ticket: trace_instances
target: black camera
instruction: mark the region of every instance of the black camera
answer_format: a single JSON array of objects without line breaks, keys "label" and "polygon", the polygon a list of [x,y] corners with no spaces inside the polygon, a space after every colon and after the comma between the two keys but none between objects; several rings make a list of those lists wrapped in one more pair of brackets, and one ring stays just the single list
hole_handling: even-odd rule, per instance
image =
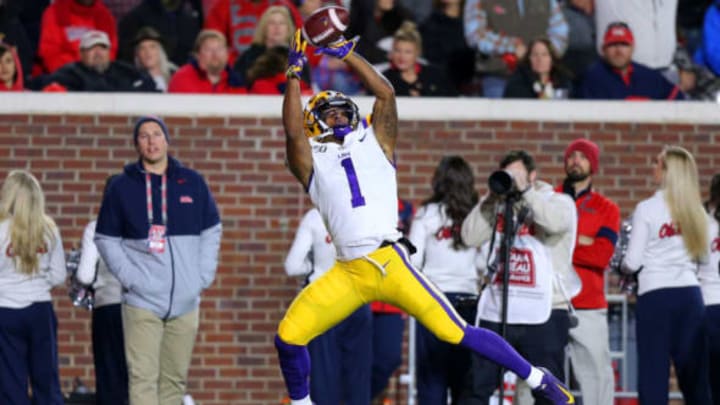
[{"label": "black camera", "polygon": [[511,173],[507,171],[503,170],[499,170],[492,173],[488,179],[488,187],[493,193],[501,196],[505,196],[519,194],[519,190],[518,190],[513,177]]}]

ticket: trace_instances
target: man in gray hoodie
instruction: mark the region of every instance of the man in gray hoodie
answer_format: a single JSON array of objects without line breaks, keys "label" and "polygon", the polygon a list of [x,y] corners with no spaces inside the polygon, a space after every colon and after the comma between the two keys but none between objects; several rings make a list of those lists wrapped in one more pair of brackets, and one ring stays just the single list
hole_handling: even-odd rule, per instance
[{"label": "man in gray hoodie", "polygon": [[221,224],[216,204],[203,178],[195,171],[184,167],[168,154],[168,129],[160,118],[149,116],[138,119],[134,131],[134,142],[139,155],[139,160],[126,166],[123,173],[111,184],[104,198],[97,221],[95,243],[110,271],[124,287],[122,311],[126,354],[129,373],[129,397],[131,405],[178,405],[185,391],[187,376],[198,326],[200,293],[213,282],[217,265],[221,234]]}]

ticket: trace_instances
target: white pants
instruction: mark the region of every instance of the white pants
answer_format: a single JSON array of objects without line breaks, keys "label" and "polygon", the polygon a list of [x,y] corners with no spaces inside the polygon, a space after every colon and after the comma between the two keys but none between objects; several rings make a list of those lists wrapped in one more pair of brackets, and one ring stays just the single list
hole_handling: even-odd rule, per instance
[{"label": "white pants", "polygon": [[[614,380],[609,349],[609,337],[607,315],[607,309],[598,309],[596,310],[576,310],[576,315],[578,319],[578,326],[569,330],[570,337],[569,341],[570,357],[575,377],[580,385],[583,405],[613,405]],[[528,386],[522,381],[518,379],[517,391],[514,402],[515,405],[532,405],[534,402]]]}]

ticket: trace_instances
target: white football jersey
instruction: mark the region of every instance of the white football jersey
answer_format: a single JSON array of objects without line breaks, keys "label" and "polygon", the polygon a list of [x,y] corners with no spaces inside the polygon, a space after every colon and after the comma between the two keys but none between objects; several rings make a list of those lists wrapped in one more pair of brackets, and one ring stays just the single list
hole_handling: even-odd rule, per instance
[{"label": "white football jersey", "polygon": [[401,235],[396,227],[398,222],[398,206],[396,170],[393,164],[386,157],[366,119],[360,124],[356,130],[346,136],[343,144],[311,142],[313,161],[313,171],[309,184],[308,191],[312,201],[319,211],[328,230],[334,241],[339,260],[351,260],[361,257],[377,249],[384,240],[396,241]]}]

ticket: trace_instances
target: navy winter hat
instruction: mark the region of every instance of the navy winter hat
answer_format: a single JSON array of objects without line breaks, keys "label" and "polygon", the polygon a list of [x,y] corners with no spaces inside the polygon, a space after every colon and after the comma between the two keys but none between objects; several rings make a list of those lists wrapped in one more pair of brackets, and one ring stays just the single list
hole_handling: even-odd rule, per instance
[{"label": "navy winter hat", "polygon": [[134,127],[133,136],[133,140],[135,145],[137,145],[138,133],[140,128],[144,123],[152,121],[158,124],[161,128],[165,136],[167,142],[169,143],[169,132],[167,127],[163,120],[159,117],[155,116],[143,116],[138,119]]}]

